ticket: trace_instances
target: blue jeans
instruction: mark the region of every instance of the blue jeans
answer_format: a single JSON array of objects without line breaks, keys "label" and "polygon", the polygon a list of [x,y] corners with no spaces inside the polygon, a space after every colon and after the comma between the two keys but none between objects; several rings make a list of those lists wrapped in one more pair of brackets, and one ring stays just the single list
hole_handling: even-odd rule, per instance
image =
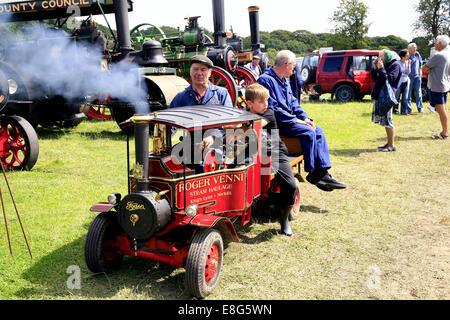
[{"label": "blue jeans", "polygon": [[[411,103],[409,99],[410,82],[409,79],[407,81],[402,83],[399,87],[396,92],[396,98],[399,103],[400,101],[400,94],[401,96],[401,114],[406,114],[411,112],[412,111],[411,107]],[[398,104],[393,107],[393,109],[394,113],[398,113],[398,109],[399,105]]]},{"label": "blue jeans", "polygon": [[422,110],[423,108],[422,100],[421,85],[421,76],[420,78],[419,76],[411,79],[410,80],[409,97],[410,105],[412,105],[411,100],[412,94],[412,90],[414,90],[415,100],[417,107],[418,111]]}]

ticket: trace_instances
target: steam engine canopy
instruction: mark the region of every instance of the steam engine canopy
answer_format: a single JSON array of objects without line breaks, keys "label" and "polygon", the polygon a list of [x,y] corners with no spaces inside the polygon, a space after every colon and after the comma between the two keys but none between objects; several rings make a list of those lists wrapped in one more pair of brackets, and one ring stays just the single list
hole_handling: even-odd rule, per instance
[{"label": "steam engine canopy", "polygon": [[6,104],[8,99],[9,91],[9,86],[7,81],[2,71],[0,71],[0,112]]},{"label": "steam engine canopy", "polygon": [[148,193],[133,193],[124,197],[120,204],[118,218],[119,224],[126,233],[137,240],[144,241],[148,240],[157,232],[167,225],[171,216],[171,211],[169,203],[164,197],[159,200],[154,200],[157,193],[153,192]]}]

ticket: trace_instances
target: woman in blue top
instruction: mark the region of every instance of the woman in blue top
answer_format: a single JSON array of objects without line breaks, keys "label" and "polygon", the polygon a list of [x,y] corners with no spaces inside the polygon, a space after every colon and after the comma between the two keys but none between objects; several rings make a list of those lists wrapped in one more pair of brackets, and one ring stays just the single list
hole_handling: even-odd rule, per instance
[{"label": "woman in blue top", "polygon": [[[399,55],[401,59],[402,67],[402,71],[400,83],[399,87],[396,94],[396,98],[400,105],[400,95],[401,97],[401,114],[404,115],[410,114],[412,110],[411,105],[409,99],[409,93],[408,95],[410,83],[409,74],[411,69],[411,63],[409,59],[409,53],[407,49],[404,49],[400,51]],[[394,113],[398,114],[399,110],[398,109],[399,105],[398,104],[394,106]]]}]

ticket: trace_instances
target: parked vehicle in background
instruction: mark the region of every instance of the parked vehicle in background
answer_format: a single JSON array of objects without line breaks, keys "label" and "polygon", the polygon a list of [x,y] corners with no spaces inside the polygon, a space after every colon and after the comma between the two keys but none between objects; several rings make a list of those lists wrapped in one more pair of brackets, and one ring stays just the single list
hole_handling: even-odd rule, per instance
[{"label": "parked vehicle in background", "polygon": [[373,60],[379,55],[379,50],[344,50],[342,51],[331,51],[306,54],[303,61],[302,68],[302,78],[305,91],[313,97],[318,98],[321,94],[330,93],[337,101],[346,102],[362,99],[366,94],[370,94],[374,84],[370,74]]}]

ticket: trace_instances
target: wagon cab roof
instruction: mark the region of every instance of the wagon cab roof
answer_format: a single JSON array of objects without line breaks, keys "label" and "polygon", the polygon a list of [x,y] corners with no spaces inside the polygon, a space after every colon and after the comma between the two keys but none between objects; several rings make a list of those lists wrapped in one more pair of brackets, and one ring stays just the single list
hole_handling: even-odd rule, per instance
[{"label": "wagon cab roof", "polygon": [[[67,18],[73,16],[74,12],[78,16],[98,15],[103,13],[107,14],[114,13],[114,7],[113,0],[55,0],[51,1],[47,0],[35,0],[31,1],[17,0],[0,0],[0,23],[5,22],[31,21],[48,19]],[[133,1],[127,0],[128,4],[128,10],[133,11]],[[67,9],[74,6],[75,6],[81,10],[77,12]]]},{"label": "wagon cab roof", "polygon": [[191,131],[198,127],[201,123],[202,129],[217,127],[224,125],[239,124],[262,119],[259,115],[254,114],[244,110],[229,107],[219,106],[214,106],[200,105],[198,106],[180,107],[167,109],[157,112],[149,122],[154,123],[163,124]]}]

